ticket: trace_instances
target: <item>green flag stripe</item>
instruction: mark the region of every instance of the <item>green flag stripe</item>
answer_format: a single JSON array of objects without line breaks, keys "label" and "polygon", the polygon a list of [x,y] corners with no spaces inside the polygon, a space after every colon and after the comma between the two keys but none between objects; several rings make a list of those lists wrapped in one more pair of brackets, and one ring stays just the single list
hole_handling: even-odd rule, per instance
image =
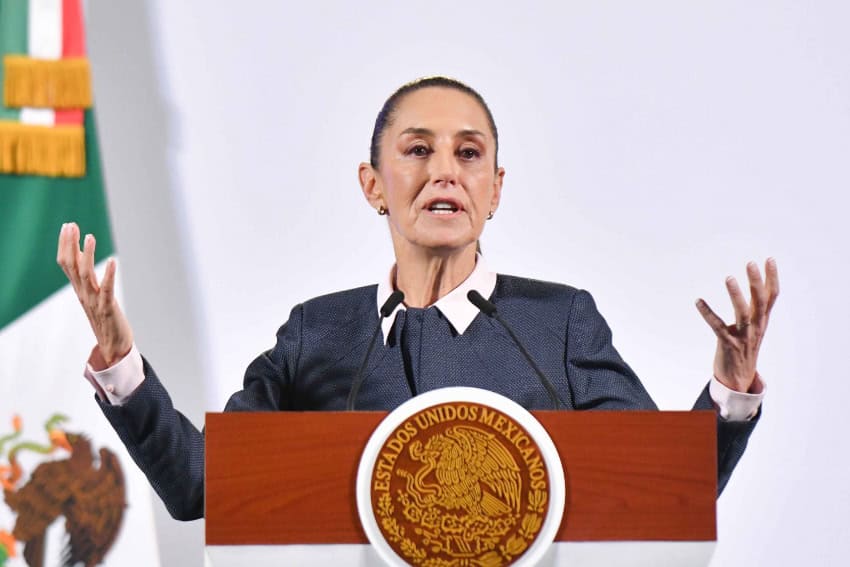
[{"label": "green flag stripe", "polygon": [[114,249],[108,218],[108,211],[104,191],[94,119],[91,111],[85,111],[86,176],[82,178],[53,178],[29,176],[0,175],[0,328],[4,327],[66,284],[68,280],[55,262],[58,233],[63,222],[73,221],[79,223],[82,234],[91,233],[97,237],[96,258],[98,262],[111,255]]},{"label": "green flag stripe", "polygon": [[0,0],[0,120],[10,120],[19,121],[20,110],[7,108],[3,105],[2,94],[2,86],[4,82],[4,71],[2,63],[3,56],[8,53],[15,54],[28,54],[28,0]]}]

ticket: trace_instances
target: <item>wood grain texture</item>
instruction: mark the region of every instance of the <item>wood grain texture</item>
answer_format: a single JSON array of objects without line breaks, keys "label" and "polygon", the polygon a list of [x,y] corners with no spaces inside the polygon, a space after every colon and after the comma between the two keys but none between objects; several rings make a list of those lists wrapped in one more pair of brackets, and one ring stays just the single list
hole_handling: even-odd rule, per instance
[{"label": "wood grain texture", "polygon": [[[206,533],[207,545],[343,543],[367,543],[355,508],[355,481],[360,455],[376,425],[387,415],[383,412],[281,412],[277,413],[209,413],[206,418]],[[555,442],[564,464],[567,482],[566,517],[555,540],[568,541],[662,540],[677,541],[708,541],[716,539],[715,505],[716,491],[716,420],[714,412],[571,412],[533,411]]]}]

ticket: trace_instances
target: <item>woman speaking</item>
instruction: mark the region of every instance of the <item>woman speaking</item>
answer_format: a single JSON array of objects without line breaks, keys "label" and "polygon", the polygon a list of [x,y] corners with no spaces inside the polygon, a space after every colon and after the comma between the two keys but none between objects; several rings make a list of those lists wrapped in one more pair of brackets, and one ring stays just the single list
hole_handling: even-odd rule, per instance
[{"label": "woman speaking", "polygon": [[[277,334],[276,345],[253,361],[246,372],[242,389],[230,398],[225,411],[328,410],[391,410],[418,393],[449,386],[468,386],[488,389],[508,397],[528,409],[656,409],[651,397],[611,343],[611,333],[588,292],[564,285],[493,273],[486,265],[477,243],[487,222],[498,212],[505,171],[498,163],[498,131],[483,97],[465,84],[443,77],[430,77],[404,85],[388,99],[378,115],[372,135],[370,161],[359,165],[358,176],[366,200],[388,224],[396,261],[383,282],[319,297],[296,306]],[[151,365],[137,351],[130,326],[113,295],[116,266],[111,260],[100,283],[94,273],[95,237],[87,234],[81,251],[79,228],[71,222],[61,228],[57,260],[74,287],[98,340],[84,373],[96,391],[99,405],[175,519],[193,519],[203,516],[204,436],[175,407]],[[758,352],[778,290],[777,264],[771,259],[766,262],[764,280],[756,263],[748,264],[749,302],[733,277],[725,280],[736,318],[727,325],[700,299],[696,307],[717,336],[714,376],[695,401],[696,409],[715,409],[718,414],[718,486],[721,491],[742,454],[758,417],[764,387],[756,369]]]}]

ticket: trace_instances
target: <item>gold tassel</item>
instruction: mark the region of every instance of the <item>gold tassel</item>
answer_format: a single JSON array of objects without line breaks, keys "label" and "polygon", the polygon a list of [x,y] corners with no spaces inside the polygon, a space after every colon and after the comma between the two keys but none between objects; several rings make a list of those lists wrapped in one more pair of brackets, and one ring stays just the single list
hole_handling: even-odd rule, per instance
[{"label": "gold tassel", "polygon": [[37,59],[19,55],[5,55],[4,60],[4,105],[8,107],[29,107],[65,109],[70,108],[90,108],[92,103],[92,94],[89,61],[85,58],[68,58],[55,60]]},{"label": "gold tassel", "polygon": [[83,177],[85,173],[85,145],[84,128],[78,125],[40,126],[8,121],[0,121],[0,173],[7,174],[32,175],[55,177]]}]

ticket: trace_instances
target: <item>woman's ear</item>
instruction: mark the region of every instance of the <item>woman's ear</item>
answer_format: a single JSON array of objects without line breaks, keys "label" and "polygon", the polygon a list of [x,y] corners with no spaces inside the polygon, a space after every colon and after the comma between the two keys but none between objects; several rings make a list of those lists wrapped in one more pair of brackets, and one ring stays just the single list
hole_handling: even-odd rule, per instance
[{"label": "woman's ear", "polygon": [[498,208],[501,196],[502,189],[505,170],[503,167],[499,167],[496,172],[493,188],[493,193],[491,197],[490,208],[490,212],[495,213]]},{"label": "woman's ear", "polygon": [[375,169],[371,164],[364,162],[359,165],[358,172],[358,176],[362,191],[366,199],[375,210],[386,207],[383,197],[382,186],[378,172]]}]

